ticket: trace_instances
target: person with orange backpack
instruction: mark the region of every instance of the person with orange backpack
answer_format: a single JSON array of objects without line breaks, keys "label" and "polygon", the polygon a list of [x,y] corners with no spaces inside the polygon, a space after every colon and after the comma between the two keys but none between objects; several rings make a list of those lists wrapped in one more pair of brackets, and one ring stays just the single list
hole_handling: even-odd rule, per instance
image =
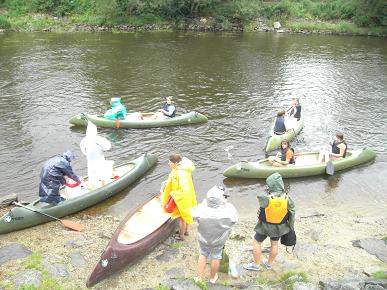
[{"label": "person with orange backpack", "polygon": [[255,227],[255,235],[253,241],[253,262],[242,265],[245,269],[255,271],[261,271],[260,261],[261,262],[262,247],[261,244],[267,237],[270,237],[271,246],[268,259],[264,259],[262,263],[265,268],[269,270],[272,270],[272,265],[278,253],[278,243],[280,238],[288,233],[294,228],[295,216],[295,205],[292,199],[285,191],[284,184],[281,175],[278,173],[274,173],[267,178],[266,182],[268,186],[268,191],[258,195],[258,198],[260,206],[258,222]]}]

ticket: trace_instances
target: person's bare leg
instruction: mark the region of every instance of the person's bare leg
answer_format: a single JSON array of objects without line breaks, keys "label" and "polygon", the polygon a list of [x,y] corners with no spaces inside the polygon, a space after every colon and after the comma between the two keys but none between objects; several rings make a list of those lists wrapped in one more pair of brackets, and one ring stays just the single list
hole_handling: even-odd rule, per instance
[{"label": "person's bare leg", "polygon": [[213,279],[217,273],[219,268],[220,262],[220,260],[214,259],[212,260],[211,261],[211,266],[210,275],[210,279]]},{"label": "person's bare leg", "polygon": [[187,225],[185,221],[183,220],[185,219],[180,218],[179,225],[179,234],[182,239],[184,237],[184,233],[185,233],[187,229]]},{"label": "person's bare leg", "polygon": [[271,246],[268,260],[268,264],[271,265],[272,265],[272,264],[276,257],[278,253],[278,241],[275,241],[271,240]]},{"label": "person's bare leg", "polygon": [[200,279],[203,279],[205,268],[207,260],[207,257],[203,256],[204,255],[199,255],[197,269],[197,274]]},{"label": "person's bare leg", "polygon": [[257,265],[259,265],[261,258],[262,251],[261,248],[261,243],[259,242],[257,242],[254,238],[253,243],[253,255],[254,263]]}]

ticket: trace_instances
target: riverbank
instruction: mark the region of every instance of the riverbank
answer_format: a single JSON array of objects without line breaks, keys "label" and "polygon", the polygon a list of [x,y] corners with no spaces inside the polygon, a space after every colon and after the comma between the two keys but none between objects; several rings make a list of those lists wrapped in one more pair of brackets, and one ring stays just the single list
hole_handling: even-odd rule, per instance
[{"label": "riverbank", "polygon": [[55,17],[45,14],[31,14],[19,16],[5,16],[0,13],[0,32],[98,32],[114,32],[157,31],[185,31],[208,32],[267,32],[290,33],[315,34],[350,35],[366,36],[387,37],[387,27],[360,27],[349,21],[329,21],[298,19],[287,20],[279,27],[275,24],[280,23],[263,17],[245,23],[237,22],[221,21],[215,17],[204,17],[181,21],[168,21],[157,18],[129,17],[125,19],[124,23],[116,24],[118,23],[103,24],[99,23],[98,17],[83,17],[79,16],[65,17]]},{"label": "riverbank", "polygon": [[[250,289],[261,289],[270,285],[277,285],[277,289],[286,288],[282,283],[286,277],[297,275],[299,282],[309,282],[310,287],[333,280],[358,281],[367,281],[371,276],[386,278],[387,264],[375,256],[358,247],[353,246],[355,240],[370,239],[379,240],[386,235],[387,216],[374,216],[359,214],[337,213],[334,209],[320,210],[299,209],[297,213],[296,228],[298,243],[293,252],[286,252],[284,247],[280,245],[280,251],[272,271],[250,272],[241,268],[242,264],[251,260],[251,238],[256,218],[254,213],[241,216],[239,223],[235,226],[231,236],[226,245],[230,258],[237,263],[240,275],[237,280],[221,273],[218,284],[227,289],[244,286]],[[20,244],[30,251],[24,258],[6,261],[0,258],[0,288],[10,290],[24,282],[36,285],[27,289],[84,289],[87,277],[118,224],[120,219],[110,216],[91,216],[80,213],[70,218],[87,226],[83,233],[66,230],[58,221],[1,236],[0,248]],[[196,226],[190,226],[190,234],[183,243],[170,238],[134,266],[127,268],[96,285],[93,289],[167,289],[171,282],[193,284],[192,278],[195,277],[197,254]],[[265,257],[270,242],[265,241]],[[199,284],[204,290],[207,286]]]}]

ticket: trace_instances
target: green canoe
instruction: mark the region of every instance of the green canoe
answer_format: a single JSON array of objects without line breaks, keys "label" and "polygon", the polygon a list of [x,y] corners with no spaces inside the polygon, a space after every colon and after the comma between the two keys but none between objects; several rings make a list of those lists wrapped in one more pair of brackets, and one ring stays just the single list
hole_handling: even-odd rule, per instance
[{"label": "green canoe", "polygon": [[127,114],[127,118],[124,120],[119,120],[119,124],[116,123],[117,120],[107,119],[102,116],[93,115],[85,113],[74,116],[70,118],[69,122],[74,125],[81,126],[87,126],[87,120],[89,120],[97,126],[99,127],[114,128],[136,128],[140,129],[145,128],[172,126],[184,125],[207,122],[208,118],[204,115],[197,112],[191,112],[171,118],[159,119],[153,120],[154,113],[141,113],[143,119],[132,117],[137,115],[131,114]]},{"label": "green canoe", "polygon": [[[157,163],[157,157],[146,153],[140,157],[120,166],[115,167],[113,172],[116,179],[112,179],[103,186],[90,191],[84,186],[79,186],[75,188],[70,188],[63,186],[60,190],[60,194],[67,199],[55,206],[37,200],[27,205],[29,207],[50,215],[59,218],[78,212],[103,201],[104,200],[113,196],[126,188],[144,174]],[[14,207],[0,219],[0,234],[4,234],[10,232],[30,227],[51,221],[52,219],[38,213],[19,207]],[[87,177],[83,179],[88,180]]]},{"label": "green canoe", "polygon": [[[293,122],[295,123],[293,128],[288,130],[287,132],[281,135],[278,135],[274,134],[274,127],[276,119],[275,117],[272,127],[270,129],[269,134],[270,136],[266,144],[265,151],[268,152],[278,149],[280,145],[282,140],[286,140],[291,141],[295,138],[297,134],[299,134],[303,127],[304,123],[304,117],[303,106],[301,109],[301,118],[297,122]],[[285,117],[285,124],[286,124],[288,120],[295,119],[292,117]]]},{"label": "green canoe", "polygon": [[[318,158],[320,152],[307,152],[303,153],[295,154],[296,158],[295,165],[290,165],[282,167],[275,167],[270,164],[267,159],[259,160],[261,161],[251,162],[243,161],[226,169],[223,174],[227,177],[244,178],[266,178],[276,172],[280,173],[283,178],[303,177],[324,174],[326,169],[326,163],[319,163]],[[336,171],[341,171],[372,160],[375,159],[376,155],[372,150],[366,148],[347,152],[347,157],[339,160],[333,161],[334,169]]]}]

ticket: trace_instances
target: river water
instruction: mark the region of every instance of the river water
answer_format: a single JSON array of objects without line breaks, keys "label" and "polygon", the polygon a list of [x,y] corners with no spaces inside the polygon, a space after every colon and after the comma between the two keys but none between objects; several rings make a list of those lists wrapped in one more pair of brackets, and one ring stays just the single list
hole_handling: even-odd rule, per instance
[{"label": "river water", "polygon": [[293,144],[297,151],[324,148],[332,131],[342,131],[350,149],[370,147],[377,153],[376,162],[328,177],[323,176],[286,180],[286,186],[300,209],[318,209],[326,207],[335,207],[353,212],[369,212],[386,215],[387,167],[387,40],[381,38],[311,35],[313,36],[261,33],[183,33],[159,32],[154,33],[0,33],[0,196],[15,192],[24,200],[33,200],[37,195],[40,167],[46,159],[67,149],[75,150],[77,159],[72,162],[75,172],[80,175],[86,175],[86,159],[80,152],[79,143],[85,134],[85,128],[71,128],[67,120],[78,112],[101,113],[108,109],[110,97],[125,95],[123,102],[129,111],[151,111],[159,108],[166,94],[175,96],[179,112],[198,111],[208,116],[209,123],[190,126],[136,130],[99,129],[99,133],[110,140],[114,148],[105,155],[118,163],[134,158],[145,152],[156,154],[160,160],[157,166],[127,190],[102,204],[89,209],[88,213],[100,212],[123,216],[132,204],[139,201],[146,192],[157,191],[161,182],[166,179],[169,171],[167,160],[170,152],[178,152],[194,161],[196,165],[194,180],[199,201],[203,198],[207,190],[215,184],[224,184],[241,215],[257,208],[256,193],[266,188],[263,180],[228,180],[221,175],[224,169],[241,160],[256,160],[264,157],[263,148],[276,110],[288,107],[292,97],[300,97],[305,113],[305,125],[301,134]]}]

